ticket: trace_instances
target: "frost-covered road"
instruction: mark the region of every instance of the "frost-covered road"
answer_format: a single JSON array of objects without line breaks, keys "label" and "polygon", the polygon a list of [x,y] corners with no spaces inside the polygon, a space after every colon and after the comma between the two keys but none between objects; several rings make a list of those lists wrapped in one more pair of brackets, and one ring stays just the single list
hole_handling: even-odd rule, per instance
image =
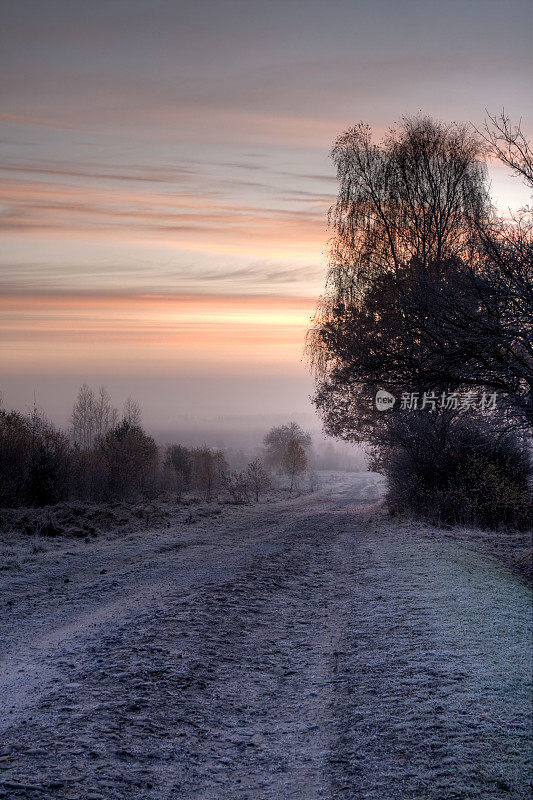
[{"label": "frost-covered road", "polygon": [[378,475],[338,475],[319,492],[281,503],[228,510],[193,524],[98,541],[73,543],[23,559],[22,569],[0,572],[2,596],[0,687],[0,797],[81,799],[266,800],[330,798],[381,800],[456,800],[530,797],[531,639],[531,592],[504,568],[451,542],[431,539],[406,526],[397,526],[371,508],[381,492]]}]

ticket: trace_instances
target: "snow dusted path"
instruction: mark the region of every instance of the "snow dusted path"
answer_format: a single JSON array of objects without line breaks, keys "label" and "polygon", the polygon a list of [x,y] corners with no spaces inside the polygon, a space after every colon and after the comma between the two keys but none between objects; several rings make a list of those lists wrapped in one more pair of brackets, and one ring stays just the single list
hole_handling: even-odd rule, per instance
[{"label": "snow dusted path", "polygon": [[0,684],[0,798],[180,800],[354,799],[371,800],[462,800],[530,797],[531,643],[531,592],[504,568],[451,542],[428,539],[409,526],[395,525],[372,507],[381,492],[378,475],[343,475],[316,493],[281,503],[228,510],[193,524],[88,544],[68,542],[64,551],[32,556],[18,573],[1,573],[2,602]]}]

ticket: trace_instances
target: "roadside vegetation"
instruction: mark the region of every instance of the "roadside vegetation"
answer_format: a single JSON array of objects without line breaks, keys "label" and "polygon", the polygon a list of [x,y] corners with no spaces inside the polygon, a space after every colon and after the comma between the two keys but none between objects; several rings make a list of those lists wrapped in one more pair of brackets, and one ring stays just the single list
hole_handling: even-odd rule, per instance
[{"label": "roadside vegetation", "polygon": [[[328,434],[353,442],[369,442],[373,450],[373,465],[389,479],[389,509],[448,524],[471,524],[490,528],[527,526],[531,520],[531,430],[533,423],[533,211],[527,207],[504,219],[498,216],[490,199],[486,160],[499,158],[518,179],[533,187],[533,152],[521,129],[503,115],[489,118],[482,132],[456,124],[445,125],[425,117],[407,118],[378,144],[364,123],[349,129],[338,138],[332,152],[339,182],[339,197],[329,213],[333,233],[326,289],[308,336],[308,352],[317,380],[315,403]],[[378,408],[376,393],[385,393],[388,405]]]}]

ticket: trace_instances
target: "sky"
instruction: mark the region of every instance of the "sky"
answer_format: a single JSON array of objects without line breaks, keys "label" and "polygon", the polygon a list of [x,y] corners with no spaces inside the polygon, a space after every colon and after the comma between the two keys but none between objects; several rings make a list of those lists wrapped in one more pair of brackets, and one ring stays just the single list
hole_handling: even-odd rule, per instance
[{"label": "sky", "polygon": [[[106,385],[119,402],[131,393],[142,402],[146,425],[167,428],[186,415],[311,414],[312,379],[303,355],[305,333],[324,282],[328,236],[327,213],[338,189],[329,152],[336,136],[360,119],[372,125],[378,137],[403,116],[421,112],[443,120],[482,123],[485,113],[502,110],[531,127],[532,22],[530,1],[450,0],[212,0],[90,0],[0,0],[3,25],[1,54],[3,85],[0,104],[2,243],[0,255],[0,386],[6,407],[28,408],[36,400],[55,421],[65,423],[79,384]],[[493,165],[490,172],[495,200],[502,211],[528,200],[524,188],[502,168]]]}]

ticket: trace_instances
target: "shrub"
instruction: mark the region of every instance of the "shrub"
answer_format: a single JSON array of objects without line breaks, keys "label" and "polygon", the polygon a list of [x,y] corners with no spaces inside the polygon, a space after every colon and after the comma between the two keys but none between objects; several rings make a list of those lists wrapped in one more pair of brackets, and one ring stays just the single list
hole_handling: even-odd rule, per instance
[{"label": "shrub", "polygon": [[104,454],[100,448],[90,449],[82,449],[76,443],[71,450],[71,493],[74,498],[82,500],[95,501],[105,498],[107,481],[106,462]]},{"label": "shrub", "polygon": [[500,432],[482,419],[474,417],[437,415],[421,412],[399,414],[389,427],[387,443],[381,447],[379,456],[373,462],[387,477],[389,486],[388,505],[392,512],[411,511],[433,522],[452,524],[471,524],[487,528],[510,527],[526,527],[531,517],[532,504],[528,489],[531,461],[527,446],[516,432]]},{"label": "shrub", "polygon": [[207,447],[197,448],[190,451],[192,462],[191,484],[202,493],[206,501],[210,502],[224,484],[228,469],[228,465],[222,451],[214,451]]},{"label": "shrub", "polygon": [[250,501],[250,487],[247,474],[243,471],[231,471],[226,476],[225,487],[230,495],[232,502],[236,504],[248,504]]},{"label": "shrub", "polygon": [[258,502],[261,491],[268,489],[271,485],[270,478],[259,459],[256,459],[249,463],[246,470],[247,480],[256,502]]},{"label": "shrub", "polygon": [[163,464],[163,476],[166,487],[172,489],[177,492],[178,500],[181,499],[183,492],[190,488],[192,475],[193,463],[193,459],[190,451],[183,446],[174,444],[167,447]]},{"label": "shrub", "polygon": [[155,493],[157,482],[158,452],[157,446],[153,438],[146,434],[140,426],[131,424],[128,420],[124,419],[120,423],[110,430],[99,441],[97,451],[102,459],[106,480],[103,490],[104,499],[129,499],[140,494],[149,496]]},{"label": "shrub", "polygon": [[307,469],[307,457],[304,449],[296,439],[291,439],[287,444],[283,455],[281,465],[283,470],[290,478],[290,492],[292,492],[299,475]]},{"label": "shrub", "polygon": [[310,449],[312,442],[311,435],[303,431],[297,423],[293,422],[277,427],[273,427],[266,435],[263,440],[264,448],[264,458],[265,462],[269,467],[284,471],[284,467],[283,463],[287,449],[291,442],[296,442],[304,451]]},{"label": "shrub", "polygon": [[23,505],[27,501],[28,481],[28,472],[31,444],[31,432],[27,418],[15,411],[7,412],[0,409],[0,505],[7,507]]},{"label": "shrub", "polygon": [[42,506],[55,503],[68,498],[69,486],[70,449],[68,437],[49,423],[35,412],[31,419],[32,431],[32,440],[28,487],[28,500],[30,505]]},{"label": "shrub", "polygon": [[35,409],[30,417],[14,412],[0,411],[0,502],[3,506],[12,507],[27,505],[41,506],[51,504],[67,498],[69,490],[69,469],[70,463],[68,438],[51,424]]}]

